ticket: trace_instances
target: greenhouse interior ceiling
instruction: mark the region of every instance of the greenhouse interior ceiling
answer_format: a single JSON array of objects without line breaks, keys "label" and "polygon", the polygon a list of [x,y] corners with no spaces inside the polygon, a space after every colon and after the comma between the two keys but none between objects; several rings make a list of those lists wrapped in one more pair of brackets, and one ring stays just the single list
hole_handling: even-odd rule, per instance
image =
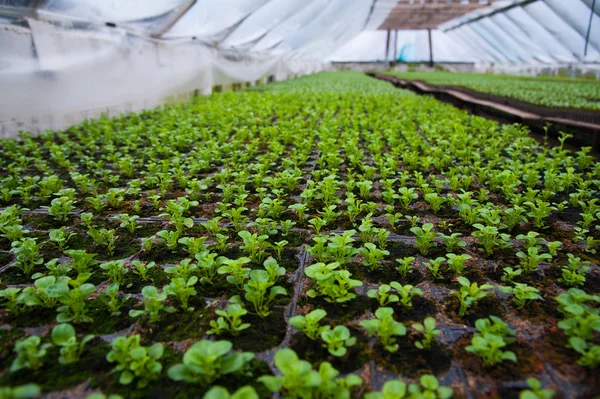
[{"label": "greenhouse interior ceiling", "polygon": [[600,0],[0,0],[0,399],[600,399]]}]

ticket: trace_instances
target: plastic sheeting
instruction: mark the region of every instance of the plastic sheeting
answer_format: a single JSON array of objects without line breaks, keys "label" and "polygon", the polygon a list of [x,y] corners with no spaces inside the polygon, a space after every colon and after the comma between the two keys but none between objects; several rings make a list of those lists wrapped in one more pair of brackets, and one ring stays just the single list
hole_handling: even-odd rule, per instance
[{"label": "plastic sheeting", "polygon": [[[600,62],[600,2],[596,3],[593,14],[591,8],[593,0],[538,0],[533,2],[520,0],[494,2],[494,6],[471,13],[442,25],[441,28],[453,36],[460,36],[464,42],[471,42],[483,39],[485,41],[512,64],[529,63],[563,63]],[[483,62],[493,63],[500,62],[497,54],[493,55],[488,51],[476,55]],[[586,52],[586,41],[590,19],[591,15],[591,28]]]},{"label": "plastic sheeting", "polygon": [[[387,31],[364,31],[351,41],[340,48],[327,59],[332,62],[369,62],[386,60],[386,51]],[[428,34],[427,30],[411,30],[409,31],[398,31],[396,40],[396,34],[393,30],[390,35],[390,45],[387,60],[394,60],[394,45],[396,49],[396,60],[402,62],[429,62],[429,53]],[[454,39],[442,31],[432,30],[433,56],[435,62],[475,62],[478,60],[470,56],[471,51],[463,47]]]},{"label": "plastic sheeting", "polygon": [[[11,2],[14,10],[0,15],[8,16],[0,29],[0,83],[3,89],[0,99],[0,136],[14,136],[20,129],[37,132],[47,129],[61,129],[86,118],[98,116],[102,113],[110,115],[152,107],[175,98],[210,92],[213,86],[241,82],[250,82],[269,77],[277,80],[314,72],[327,66],[321,61],[342,44],[360,32],[369,18],[373,0],[195,0],[153,0],[135,1],[113,0],[46,0],[32,13],[30,1]],[[181,19],[173,19],[186,10]]]},{"label": "plastic sheeting", "polygon": [[157,41],[127,33],[121,30],[106,28],[92,31],[60,28],[45,22],[29,20],[29,29],[18,27],[3,30],[0,36],[0,44],[5,51],[0,55],[0,79],[3,89],[0,98],[0,137],[14,137],[19,130],[39,132],[49,129],[62,129],[86,119],[105,114],[111,116],[152,107],[175,99],[186,98],[198,93],[209,93],[213,86],[241,82],[252,82],[272,76],[276,81],[321,70],[324,66],[321,61],[287,54],[249,54],[231,53],[206,46],[198,41],[174,42]]}]

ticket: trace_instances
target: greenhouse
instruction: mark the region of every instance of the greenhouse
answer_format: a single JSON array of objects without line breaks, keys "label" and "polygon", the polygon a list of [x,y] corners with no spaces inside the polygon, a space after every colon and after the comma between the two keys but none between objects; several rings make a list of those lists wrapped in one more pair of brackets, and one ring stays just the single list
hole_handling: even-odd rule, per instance
[{"label": "greenhouse", "polygon": [[600,1],[575,0],[0,0],[0,399],[57,398],[110,399],[138,398],[273,399],[436,399],[459,398],[579,399],[600,397]]}]

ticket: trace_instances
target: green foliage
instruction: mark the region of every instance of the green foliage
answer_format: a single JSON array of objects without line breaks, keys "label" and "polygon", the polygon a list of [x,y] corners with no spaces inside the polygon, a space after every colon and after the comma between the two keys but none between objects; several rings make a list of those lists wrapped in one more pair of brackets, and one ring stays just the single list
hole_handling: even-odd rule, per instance
[{"label": "green foliage", "polygon": [[357,295],[350,291],[355,287],[362,286],[362,281],[351,279],[351,273],[346,270],[338,270],[340,265],[337,261],[329,264],[319,263],[310,266],[305,269],[305,274],[316,282],[315,288],[308,290],[307,295],[312,298],[321,295],[329,302],[336,303],[342,303],[353,299]]},{"label": "green foliage", "polygon": [[39,369],[43,366],[45,357],[46,357],[48,350],[52,345],[48,343],[42,344],[40,336],[30,336],[28,337],[16,342],[14,346],[14,352],[16,353],[16,357],[11,364],[9,371],[14,372],[24,369],[30,369],[35,370]]},{"label": "green foliage", "polygon": [[268,390],[274,393],[280,392],[287,398],[300,398],[304,399],[315,398],[323,398],[350,399],[352,388],[362,384],[360,377],[354,375],[350,375],[344,378],[339,377],[339,372],[329,363],[325,361],[320,364],[318,371],[314,370],[309,362],[299,359],[294,351],[286,348],[278,350],[275,356],[275,365],[281,374],[275,376],[267,375],[259,377],[258,381],[264,384]]},{"label": "green foliage", "polygon": [[520,308],[524,307],[528,301],[537,300],[543,300],[543,298],[539,295],[539,291],[535,288],[523,283],[515,283],[513,288],[509,286],[499,287],[502,292],[512,295],[512,299],[516,306]]},{"label": "green foliage", "polygon": [[432,344],[435,339],[441,332],[440,330],[436,329],[436,325],[434,317],[426,317],[422,323],[414,323],[411,327],[423,335],[423,339],[419,341],[415,341],[415,346],[420,349],[425,349],[430,348]]},{"label": "green foliage", "polygon": [[164,348],[162,344],[157,343],[149,347],[145,347],[140,344],[140,334],[127,337],[119,337],[114,340],[111,345],[112,349],[106,356],[107,361],[113,363],[118,363],[113,370],[114,373],[120,373],[119,378],[119,384],[126,385],[130,384],[137,379],[137,388],[144,388],[151,381],[158,378],[162,370],[162,365],[159,361],[163,354]]},{"label": "green foliage", "polygon": [[526,380],[529,389],[522,390],[519,395],[519,399],[551,399],[555,396],[555,391],[550,389],[542,389],[542,385],[540,381],[535,378],[531,377]]},{"label": "green foliage", "polygon": [[166,306],[164,302],[167,300],[167,293],[165,292],[159,293],[156,287],[152,286],[145,286],[142,290],[142,295],[144,299],[142,303],[143,309],[131,309],[129,312],[129,316],[135,318],[142,316],[148,317],[149,321],[154,322],[159,321],[161,312],[173,313],[176,310],[171,306]]},{"label": "green foliage", "polygon": [[426,256],[429,249],[436,244],[432,241],[436,237],[436,233],[432,231],[434,227],[432,223],[426,223],[421,227],[413,227],[409,230],[416,235],[416,247],[420,250],[421,255]]},{"label": "green foliage", "polygon": [[315,309],[305,315],[297,315],[289,319],[289,323],[296,328],[304,333],[309,339],[314,340],[318,339],[325,326],[320,325],[320,321],[327,315],[327,311],[320,309]]},{"label": "green foliage", "polygon": [[233,336],[237,336],[244,330],[250,327],[250,323],[243,323],[241,318],[249,312],[239,304],[234,303],[229,305],[223,310],[219,309],[214,312],[218,316],[217,320],[211,320],[210,323],[211,328],[208,332],[209,335],[213,334],[220,335],[226,332],[230,333]]},{"label": "green foliage", "polygon": [[233,393],[229,393],[229,392],[226,388],[219,386],[213,386],[203,397],[203,399],[260,399],[253,387],[249,386],[245,386],[237,390]]},{"label": "green foliage", "polygon": [[176,381],[184,381],[189,383],[208,384],[222,377],[230,374],[243,372],[249,362],[254,358],[254,354],[247,352],[239,352],[231,351],[232,347],[232,343],[224,340],[218,341],[213,341],[203,340],[193,344],[186,352],[183,357],[183,362],[170,367],[167,372],[170,378]]},{"label": "green foliage", "polygon": [[78,361],[85,347],[85,344],[95,337],[92,335],[86,335],[78,343],[74,327],[67,323],[55,325],[52,331],[51,336],[54,345],[61,347],[59,361],[60,364],[70,364]]},{"label": "green foliage", "polygon": [[370,392],[365,395],[365,399],[450,399],[453,395],[453,390],[449,387],[440,386],[439,382],[435,376],[431,375],[422,375],[419,380],[419,384],[412,383],[407,386],[403,381],[397,380],[389,380],[385,382],[380,392]]},{"label": "green foliage", "polygon": [[198,282],[198,277],[193,276],[186,280],[180,277],[176,277],[172,279],[169,284],[163,287],[163,292],[170,296],[174,296],[180,301],[182,309],[185,311],[193,311],[195,308],[188,306],[189,298],[196,295],[197,291],[194,289],[194,285]]},{"label": "green foliage", "polygon": [[405,285],[401,285],[400,283],[396,282],[391,282],[390,286],[395,289],[400,298],[400,303],[404,306],[408,308],[412,308],[412,301],[413,297],[418,296],[423,296],[423,291],[419,288],[417,288],[409,284]]},{"label": "green foliage", "polygon": [[372,271],[380,267],[380,262],[385,256],[389,255],[389,251],[385,250],[378,249],[375,244],[371,243],[365,243],[364,248],[360,248],[359,251],[363,258],[362,264],[368,267]]},{"label": "green foliage", "polygon": [[15,266],[22,270],[25,275],[30,275],[36,265],[39,265],[43,263],[43,259],[39,253],[40,245],[37,243],[35,238],[21,238],[21,240],[12,242],[11,247],[12,247],[10,252],[15,256],[16,260]]},{"label": "green foliage", "polygon": [[41,391],[39,386],[35,384],[26,384],[22,385],[13,387],[0,387],[0,398],[5,399],[30,399],[35,397],[39,395]]},{"label": "green foliage", "polygon": [[459,277],[458,281],[461,286],[459,291],[453,291],[452,294],[458,298],[460,303],[459,316],[463,316],[468,314],[468,308],[476,304],[481,299],[492,294],[491,290],[493,287],[487,283],[480,286],[475,282],[471,283],[466,277]]},{"label": "green foliage", "polygon": [[406,335],[406,329],[402,323],[396,322],[393,318],[394,309],[386,307],[379,307],[375,313],[376,319],[366,320],[361,321],[360,324],[370,335],[376,336],[386,350],[393,353],[398,351],[398,345],[396,342],[396,336],[402,336]]},{"label": "green foliage", "polygon": [[404,257],[406,258],[396,259],[395,260],[398,264],[397,269],[401,276],[403,280],[407,279],[409,272],[410,274],[413,270],[413,266],[412,266],[415,259],[414,257]]},{"label": "green foliage", "polygon": [[356,338],[351,336],[350,331],[347,327],[339,325],[333,328],[333,329],[327,326],[320,330],[320,338],[326,343],[322,346],[326,347],[331,355],[340,357],[346,355],[347,351],[347,347],[353,346],[356,342]]}]

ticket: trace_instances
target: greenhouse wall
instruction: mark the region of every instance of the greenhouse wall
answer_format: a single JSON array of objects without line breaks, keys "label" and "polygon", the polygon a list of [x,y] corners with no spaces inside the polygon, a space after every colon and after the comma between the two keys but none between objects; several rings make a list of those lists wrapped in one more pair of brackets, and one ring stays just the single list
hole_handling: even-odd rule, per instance
[{"label": "greenhouse wall", "polygon": [[38,133],[48,129],[62,129],[90,118],[106,115],[112,116],[148,108],[200,94],[209,94],[214,86],[242,82],[255,82],[262,79],[281,80],[315,72],[324,68],[324,64],[319,61],[287,55],[265,54],[218,50],[192,39],[160,41],[108,27],[93,29],[69,29],[36,20],[28,20],[29,28],[6,24],[1,26],[0,41],[3,51],[0,57],[0,81],[4,90],[0,100],[0,137],[15,137],[20,130]]}]

